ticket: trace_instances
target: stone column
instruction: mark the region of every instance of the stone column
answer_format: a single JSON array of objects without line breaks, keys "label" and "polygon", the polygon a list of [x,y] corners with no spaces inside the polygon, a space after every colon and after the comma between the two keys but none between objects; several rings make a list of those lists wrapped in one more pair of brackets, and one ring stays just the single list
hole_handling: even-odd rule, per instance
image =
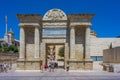
[{"label": "stone column", "polygon": [[86,60],[90,59],[90,27],[86,27],[85,34],[85,58]]},{"label": "stone column", "polygon": [[20,48],[19,59],[25,59],[25,32],[23,27],[20,27]]},{"label": "stone column", "polygon": [[64,56],[65,67],[65,69],[67,65],[67,61],[69,60],[69,47],[68,43],[65,43],[65,47],[64,51],[65,49]]},{"label": "stone column", "polygon": [[71,27],[70,34],[70,59],[75,59],[75,31],[74,27]]},{"label": "stone column", "polygon": [[64,56],[67,61],[69,58],[69,49],[68,45],[69,47],[68,43],[65,43],[65,47],[64,52],[65,50],[64,54],[66,54]]},{"label": "stone column", "polygon": [[46,57],[47,59],[46,54],[46,45],[43,41],[41,44],[41,50],[40,59],[41,59],[43,64],[46,64]]},{"label": "stone column", "polygon": [[35,49],[34,58],[39,58],[40,56],[40,38],[39,27],[37,25],[35,28],[35,36],[34,37],[35,41],[34,39],[35,43]]}]

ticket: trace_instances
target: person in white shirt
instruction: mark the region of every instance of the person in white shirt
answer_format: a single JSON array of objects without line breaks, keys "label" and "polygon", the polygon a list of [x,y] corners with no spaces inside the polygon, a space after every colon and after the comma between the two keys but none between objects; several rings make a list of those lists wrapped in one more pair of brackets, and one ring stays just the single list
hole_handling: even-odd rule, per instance
[{"label": "person in white shirt", "polygon": [[5,63],[3,64],[4,70],[4,72],[7,72],[7,64]]}]

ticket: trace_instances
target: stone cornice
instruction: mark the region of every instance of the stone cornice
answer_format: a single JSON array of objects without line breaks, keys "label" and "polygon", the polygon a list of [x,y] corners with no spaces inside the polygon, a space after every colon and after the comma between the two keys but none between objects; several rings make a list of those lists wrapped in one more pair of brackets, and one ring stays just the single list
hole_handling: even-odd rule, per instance
[{"label": "stone cornice", "polygon": [[73,22],[69,24],[71,25],[69,26],[75,26],[73,27],[82,25],[85,26],[89,26],[93,25],[89,22]]},{"label": "stone cornice", "polygon": [[87,18],[91,20],[93,18],[94,14],[69,14],[68,17],[69,21],[70,19],[79,18],[77,19],[81,18],[79,19],[84,18],[82,19],[86,18]]},{"label": "stone cornice", "polygon": [[40,20],[41,21],[42,20],[42,16],[38,14],[17,14],[17,16],[16,14],[17,18],[21,19],[19,20],[24,19],[31,19]]},{"label": "stone cornice", "polygon": [[38,23],[19,23],[20,28],[21,27],[28,26],[40,26],[40,24]]}]

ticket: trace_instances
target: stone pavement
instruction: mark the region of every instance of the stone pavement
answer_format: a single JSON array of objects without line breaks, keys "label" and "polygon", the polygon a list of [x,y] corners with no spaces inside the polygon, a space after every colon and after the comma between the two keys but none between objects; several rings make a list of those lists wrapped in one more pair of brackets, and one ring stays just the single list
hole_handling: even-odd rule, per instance
[{"label": "stone pavement", "polygon": [[115,73],[103,72],[87,71],[81,71],[76,72],[74,71],[66,72],[64,71],[63,73],[63,71],[47,72],[48,71],[41,73],[43,72],[38,71],[34,72],[36,71],[29,72],[31,71],[27,72],[29,71],[20,71],[22,72],[18,71],[20,72],[12,72],[4,73],[0,73],[0,80],[120,80],[120,73]]}]

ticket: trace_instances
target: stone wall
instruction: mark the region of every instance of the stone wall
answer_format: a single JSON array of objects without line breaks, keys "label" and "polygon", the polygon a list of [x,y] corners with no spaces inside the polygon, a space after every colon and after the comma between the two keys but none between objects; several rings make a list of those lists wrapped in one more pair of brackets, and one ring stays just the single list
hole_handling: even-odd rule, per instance
[{"label": "stone wall", "polygon": [[85,36],[85,28],[81,26],[82,27],[79,27],[75,28],[75,58],[78,60],[83,60],[84,54],[84,50]]},{"label": "stone wall", "polygon": [[103,51],[104,55],[103,53],[104,60],[102,61],[105,63],[120,63],[120,47],[114,47],[116,48],[108,49],[107,49]]},{"label": "stone wall", "polygon": [[75,47],[75,53],[76,55],[75,56],[77,60],[82,60],[84,55],[83,56],[84,50],[83,44],[76,44]]},{"label": "stone wall", "polygon": [[70,69],[71,70],[93,70],[93,62],[91,61],[69,61]]},{"label": "stone wall", "polygon": [[26,44],[26,60],[33,60],[34,58],[35,45],[33,44]]},{"label": "stone wall", "polygon": [[25,29],[25,42],[28,44],[34,44],[34,34],[35,32],[34,27],[29,27],[31,28],[27,27],[23,29]]},{"label": "stone wall", "polygon": [[116,47],[120,46],[120,38],[91,38],[90,42],[91,40],[90,47],[90,55],[93,56],[103,56],[103,51],[104,49],[108,49],[110,44],[112,43],[112,47]]},{"label": "stone wall", "polygon": [[114,47],[116,48],[106,49],[102,52],[104,53],[103,56],[104,57],[103,62],[103,70],[111,72],[120,72],[120,47]]},{"label": "stone wall", "polygon": [[0,53],[0,64],[7,63],[8,64],[13,63],[11,64],[16,63],[17,59],[18,59],[18,55],[20,54],[17,53]]}]

